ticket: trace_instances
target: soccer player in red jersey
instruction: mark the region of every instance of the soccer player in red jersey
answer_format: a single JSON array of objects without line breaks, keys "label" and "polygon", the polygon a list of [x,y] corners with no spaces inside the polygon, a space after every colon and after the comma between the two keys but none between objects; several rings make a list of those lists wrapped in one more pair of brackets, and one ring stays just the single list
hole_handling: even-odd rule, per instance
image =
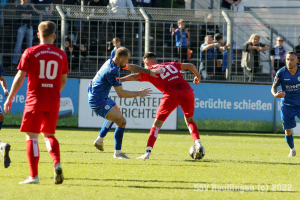
[{"label": "soccer player in red jersey", "polygon": [[193,120],[194,110],[194,95],[193,90],[190,85],[186,82],[180,72],[180,70],[188,69],[192,71],[195,75],[193,83],[197,85],[200,83],[200,75],[194,65],[189,63],[181,63],[171,62],[157,63],[156,56],[153,52],[149,52],[144,55],[143,59],[146,68],[150,69],[162,69],[163,73],[158,76],[157,78],[149,76],[148,74],[139,73],[131,74],[120,79],[121,82],[128,81],[137,80],[142,81],[146,81],[150,82],[163,93],[163,96],[157,111],[155,120],[150,132],[147,145],[146,153],[136,159],[149,159],[152,150],[157,137],[158,133],[164,122],[171,113],[176,107],[180,105],[185,117],[185,121],[196,146],[196,151],[194,157],[198,159],[203,157],[205,153],[205,150],[200,141],[199,132],[197,126]]},{"label": "soccer player in red jersey", "polygon": [[64,178],[63,177],[62,168],[60,164],[60,153],[59,144],[55,136],[55,131],[59,113],[60,101],[60,93],[66,84],[68,69],[68,60],[65,52],[52,44],[56,38],[55,32],[56,30],[56,25],[50,21],[44,21],[39,24],[38,29],[38,37],[40,40],[40,44],[26,49],[22,56],[21,60],[18,66],[18,72],[15,77],[11,89],[11,91],[4,105],[4,110],[8,115],[11,108],[13,98],[23,83],[25,77],[28,73],[27,96],[20,131],[22,132],[26,132],[27,145],[27,154],[30,171],[30,176],[25,179],[21,184],[39,183],[38,172],[39,153],[38,140],[39,135],[42,131],[45,140],[47,149],[53,160],[55,176],[54,179],[56,184],[61,184]]}]

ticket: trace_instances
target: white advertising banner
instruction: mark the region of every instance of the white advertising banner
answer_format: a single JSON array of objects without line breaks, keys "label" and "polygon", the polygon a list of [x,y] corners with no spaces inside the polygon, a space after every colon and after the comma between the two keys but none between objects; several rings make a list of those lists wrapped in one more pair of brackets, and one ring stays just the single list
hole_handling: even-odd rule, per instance
[{"label": "white advertising banner", "polygon": [[[126,128],[135,129],[149,129],[151,128],[155,118],[157,109],[162,96],[162,92],[161,92],[150,83],[148,82],[129,81],[122,83],[124,89],[130,91],[137,91],[141,88],[151,88],[153,91],[151,96],[147,97],[123,98],[119,98],[113,87],[109,95],[112,100],[116,102],[121,111],[123,116],[125,117],[127,121]],[[91,79],[80,79],[79,102],[78,127],[86,127],[101,128],[104,121],[104,118],[96,115],[89,106],[88,102],[88,98],[87,89]],[[177,107],[170,115],[164,123],[161,130],[177,130]]]}]

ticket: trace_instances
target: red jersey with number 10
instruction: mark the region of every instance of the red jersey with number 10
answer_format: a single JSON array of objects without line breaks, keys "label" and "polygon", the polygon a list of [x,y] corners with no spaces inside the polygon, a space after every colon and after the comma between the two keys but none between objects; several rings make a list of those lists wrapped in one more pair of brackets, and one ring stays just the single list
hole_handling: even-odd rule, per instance
[{"label": "red jersey with number 10", "polygon": [[181,63],[175,62],[163,62],[165,63],[160,63],[153,65],[147,69],[162,69],[163,73],[159,75],[158,76],[157,78],[153,77],[148,74],[142,73],[138,73],[142,77],[138,80],[140,81],[146,81],[150,82],[158,89],[163,92],[167,89],[173,86],[182,84],[185,85],[189,85],[184,79],[180,72],[181,68]]},{"label": "red jersey with number 10", "polygon": [[41,44],[33,47],[27,48],[23,54],[17,69],[28,73],[27,96],[25,106],[27,110],[48,111],[58,111],[60,106],[60,92],[61,80],[62,74],[67,74],[69,71],[68,64],[68,60],[65,52],[53,45],[47,44]]}]

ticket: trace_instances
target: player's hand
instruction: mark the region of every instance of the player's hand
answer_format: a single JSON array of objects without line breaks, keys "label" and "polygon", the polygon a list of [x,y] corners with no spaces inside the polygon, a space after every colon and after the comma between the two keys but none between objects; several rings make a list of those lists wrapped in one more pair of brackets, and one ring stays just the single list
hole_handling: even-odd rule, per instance
[{"label": "player's hand", "polygon": [[285,92],[284,92],[281,90],[277,92],[274,96],[277,98],[281,98],[285,97]]},{"label": "player's hand", "polygon": [[4,95],[6,99],[9,95],[9,92],[5,92]]},{"label": "player's hand", "polygon": [[163,70],[161,69],[151,69],[150,71],[150,75],[154,77],[157,77],[156,74],[162,74],[163,72]]},{"label": "player's hand", "polygon": [[9,114],[10,108],[11,110],[12,100],[7,99],[4,104],[4,109],[5,113]]},{"label": "player's hand", "polygon": [[145,88],[147,89],[141,88],[139,91],[139,96],[142,97],[150,96],[152,93],[152,92],[151,88]]},{"label": "player's hand", "polygon": [[193,83],[196,85],[197,85],[201,82],[201,78],[200,77],[198,78],[199,77],[194,77]]}]

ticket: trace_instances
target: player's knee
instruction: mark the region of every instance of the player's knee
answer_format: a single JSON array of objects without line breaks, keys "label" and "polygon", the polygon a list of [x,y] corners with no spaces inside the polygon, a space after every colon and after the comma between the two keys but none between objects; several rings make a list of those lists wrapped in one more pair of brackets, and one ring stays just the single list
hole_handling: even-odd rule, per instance
[{"label": "player's knee", "polygon": [[127,121],[125,121],[127,120],[123,117],[119,119],[117,125],[122,128],[125,128],[126,126]]},{"label": "player's knee", "polygon": [[0,113],[0,122],[3,122],[4,121],[4,117],[5,118],[3,113]]}]

